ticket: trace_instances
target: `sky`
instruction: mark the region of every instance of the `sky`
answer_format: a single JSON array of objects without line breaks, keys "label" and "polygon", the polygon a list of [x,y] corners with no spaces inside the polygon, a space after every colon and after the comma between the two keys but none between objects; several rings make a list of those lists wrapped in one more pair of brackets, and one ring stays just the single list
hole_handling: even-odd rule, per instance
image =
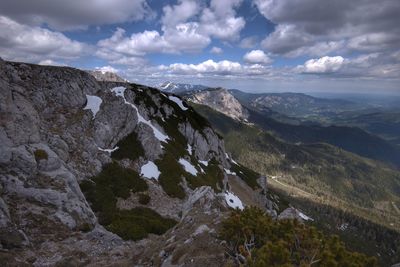
[{"label": "sky", "polygon": [[0,0],[0,57],[6,60],[27,62],[45,65],[64,65],[84,69],[96,69],[112,71],[133,82],[156,86],[166,81],[241,89],[250,92],[275,92],[284,91],[307,92],[341,92],[387,94],[400,94],[400,0],[196,0],[172,0],[168,1],[152,0]]}]

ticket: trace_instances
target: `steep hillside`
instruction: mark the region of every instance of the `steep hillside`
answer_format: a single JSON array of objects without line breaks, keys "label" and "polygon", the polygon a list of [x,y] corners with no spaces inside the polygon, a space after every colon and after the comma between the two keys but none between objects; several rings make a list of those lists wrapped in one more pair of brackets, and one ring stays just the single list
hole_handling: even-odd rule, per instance
[{"label": "steep hillside", "polygon": [[55,67],[0,61],[0,193],[0,261],[12,266],[90,265],[95,266],[154,264],[168,263],[183,264],[188,261],[199,266],[220,266],[224,261],[224,250],[216,233],[220,220],[228,215],[231,208],[253,205],[266,209],[265,181],[259,185],[256,181],[259,176],[232,162],[225,152],[224,143],[205,120],[176,96],[163,94],[156,89],[129,83],[100,82],[86,72],[66,67]]},{"label": "steep hillside", "polygon": [[231,93],[242,102],[251,107],[257,110],[262,110],[269,109],[288,116],[304,118],[316,116],[321,117],[333,115],[345,111],[356,110],[366,106],[355,102],[339,99],[327,99],[314,97],[300,93],[268,93],[252,94],[246,93],[236,90],[230,90]]},{"label": "steep hillside", "polygon": [[380,224],[400,230],[400,215],[394,206],[400,206],[400,172],[392,170],[387,166],[378,162],[366,159],[327,144],[295,145],[281,141],[257,127],[247,125],[234,120],[205,106],[195,105],[196,110],[206,117],[224,138],[227,150],[232,153],[233,157],[246,166],[268,176],[271,184],[307,198],[312,199],[348,210],[349,209],[356,214]]},{"label": "steep hillside", "polygon": [[253,110],[250,110],[249,121],[257,125],[265,130],[273,133],[278,137],[286,141],[293,143],[309,143],[324,142],[357,154],[366,157],[384,162],[389,163],[398,168],[400,167],[400,149],[386,141],[359,128],[344,126],[335,126],[303,125],[305,124],[293,125],[280,122]]},{"label": "steep hillside", "polygon": [[159,89],[165,92],[169,93],[178,94],[182,94],[190,92],[199,91],[206,89],[207,89],[207,87],[202,85],[196,85],[180,83],[175,83],[168,81],[167,81],[158,86]]},{"label": "steep hillside", "polygon": [[219,88],[204,90],[197,92],[193,91],[183,95],[188,101],[199,104],[206,105],[234,119],[242,121],[247,121],[249,114],[246,108],[245,108],[225,89]]},{"label": "steep hillside", "polygon": [[376,112],[363,112],[363,114],[355,113],[344,113],[340,114],[336,117],[333,118],[327,123],[346,126],[351,125],[358,127],[373,134],[377,135],[395,145],[400,146],[400,112],[390,111],[385,112],[381,111]]},{"label": "steep hillside", "polygon": [[[400,149],[389,142],[367,132],[359,128],[344,126],[321,126],[317,124],[304,124],[297,120],[278,113],[267,107],[256,107],[252,104],[259,94],[251,94],[245,93],[235,90],[205,90],[199,93],[193,92],[183,95],[186,99],[198,104],[206,105],[233,118],[238,118],[239,114],[246,118],[246,122],[258,125],[260,128],[272,133],[277,137],[291,143],[302,143],[309,144],[321,142],[330,144],[359,155],[391,164],[396,167],[400,167]],[[223,96],[224,101],[219,101],[221,92],[223,92]],[[234,93],[235,97],[230,93]]]}]

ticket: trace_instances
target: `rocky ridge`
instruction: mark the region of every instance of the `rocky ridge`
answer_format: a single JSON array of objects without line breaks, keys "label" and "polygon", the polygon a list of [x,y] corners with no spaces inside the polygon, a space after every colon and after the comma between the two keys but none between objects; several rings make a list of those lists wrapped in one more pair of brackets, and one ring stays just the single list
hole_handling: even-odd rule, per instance
[{"label": "rocky ridge", "polygon": [[181,83],[176,83],[169,81],[163,83],[158,86],[159,89],[165,92],[177,94],[181,94],[190,93],[196,91],[201,91],[207,89],[208,87],[202,85],[198,85]]},{"label": "rocky ridge", "polygon": [[117,74],[113,72],[108,71],[96,70],[88,70],[87,72],[93,76],[94,76],[97,81],[101,81],[120,82],[128,82],[126,81],[128,80],[124,79]]},{"label": "rocky ridge", "polygon": [[215,110],[220,112],[234,119],[241,121],[247,121],[249,114],[247,110],[240,103],[229,91],[223,88],[217,88],[213,89],[204,90],[199,92],[192,92],[189,94],[184,96],[187,100],[197,104],[200,104],[208,106]]},{"label": "rocky ridge", "polygon": [[[1,260],[12,265],[51,266],[71,261],[76,265],[107,266],[111,264],[171,265],[190,266],[219,265],[224,261],[223,248],[216,236],[216,227],[232,205],[227,193],[240,196],[244,205],[271,206],[265,197],[250,197],[266,190],[264,182],[260,186],[252,187],[242,181],[231,168],[240,168],[225,152],[223,140],[191,109],[178,98],[141,85],[117,82],[100,82],[86,72],[66,67],[55,67],[0,61],[0,193],[0,224]],[[139,207],[144,207],[178,223],[161,236],[150,234],[141,241],[125,241],[111,232],[109,225],[99,223],[98,214],[86,195],[82,193],[82,182],[93,182],[93,177],[102,173],[105,166],[113,162],[122,168],[142,174],[137,178],[145,181],[150,201],[146,204],[138,203],[139,195],[132,191],[127,198],[118,197],[116,206],[117,210],[129,210]],[[134,157],[113,157],[115,151],[125,151],[124,142],[129,136],[135,136],[135,146],[128,147],[128,152],[142,147],[143,152]],[[175,174],[166,172],[161,167],[179,162],[188,162],[182,169],[182,175],[172,182],[168,179]],[[146,178],[142,166],[154,161],[161,171],[160,179]],[[210,182],[210,170],[222,174],[222,180]],[[171,187],[175,190],[181,188],[183,195],[176,197]],[[188,174],[190,167],[196,170],[197,176]],[[198,247],[205,248],[200,254]],[[175,147],[182,147],[175,153]]]}]

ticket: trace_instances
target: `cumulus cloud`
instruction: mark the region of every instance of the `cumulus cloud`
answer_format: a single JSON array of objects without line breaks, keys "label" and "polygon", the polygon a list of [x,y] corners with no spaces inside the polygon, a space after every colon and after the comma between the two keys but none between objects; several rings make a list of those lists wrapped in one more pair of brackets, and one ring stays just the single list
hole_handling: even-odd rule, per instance
[{"label": "cumulus cloud", "polygon": [[269,78],[279,77],[283,75],[285,71],[277,72],[269,66],[258,64],[253,64],[243,65],[238,62],[228,60],[216,61],[209,59],[209,60],[196,64],[192,64],[176,63],[168,65],[164,65],[158,66],[158,71],[164,75],[194,76],[211,77],[232,77],[241,78],[245,79],[253,77]]},{"label": "cumulus cloud", "polygon": [[223,52],[222,48],[214,46],[214,47],[211,48],[210,52],[214,54],[219,54],[223,53]]},{"label": "cumulus cloud", "polygon": [[272,63],[272,59],[267,56],[263,51],[259,50],[252,50],[244,55],[243,59],[248,63],[257,64],[268,64]]},{"label": "cumulus cloud", "polygon": [[264,48],[273,53],[287,56],[316,55],[313,49],[307,49],[307,47],[318,47],[320,55],[341,51],[348,54],[354,51],[384,51],[388,49],[397,49],[400,45],[400,30],[398,26],[400,22],[400,3],[395,0],[384,0],[380,1],[370,0],[361,0],[349,1],[345,0],[329,1],[309,0],[302,1],[280,0],[253,0],[261,14],[277,25],[274,31],[266,37],[262,44]]},{"label": "cumulus cloud", "polygon": [[262,46],[267,50],[273,53],[280,54],[287,54],[297,49],[311,44],[312,40],[311,36],[302,32],[297,29],[297,26],[289,24],[281,24],[276,26],[275,30],[265,38],[262,42]]},{"label": "cumulus cloud", "polygon": [[[129,63],[128,57],[142,57],[148,54],[155,53],[187,53],[199,52],[208,46],[212,40],[211,38],[217,38],[223,40],[235,40],[239,38],[240,32],[244,27],[245,23],[244,18],[240,17],[236,17],[236,10],[241,4],[243,0],[211,0],[208,6],[200,6],[199,1],[189,0],[179,0],[176,5],[168,5],[164,6],[161,20],[162,26],[160,31],[153,30],[149,31],[148,30],[127,36],[124,29],[118,28],[111,37],[99,41],[97,44],[99,48],[96,53],[100,58],[116,61]],[[220,47],[211,50],[212,53],[221,53]]]},{"label": "cumulus cloud", "polygon": [[118,28],[110,38],[105,39],[98,41],[99,52],[98,50],[97,55],[103,58],[111,57],[138,56],[143,56],[150,53],[169,53],[192,52],[199,51],[209,45],[211,41],[209,37],[198,34],[198,23],[181,23],[172,28],[165,29],[164,33],[162,35],[156,31],[146,31],[139,33],[135,33],[130,36],[126,36],[124,29]]},{"label": "cumulus cloud", "polygon": [[94,69],[102,72],[107,72],[118,73],[119,71],[119,70],[111,66],[107,65],[108,66],[97,67]]},{"label": "cumulus cloud", "polygon": [[161,21],[165,28],[165,26],[174,26],[180,23],[185,22],[190,18],[199,13],[200,9],[199,3],[197,1],[191,0],[179,0],[177,5],[172,6],[170,5],[164,6],[163,9],[164,14],[161,20]]},{"label": "cumulus cloud", "polygon": [[160,66],[160,70],[168,71],[173,73],[192,74],[213,74],[226,75],[240,72],[242,67],[240,63],[227,60],[216,62],[210,59],[198,64],[191,64],[175,63],[168,66]]},{"label": "cumulus cloud", "polygon": [[211,0],[210,7],[204,9],[200,18],[201,28],[204,34],[225,40],[237,40],[239,37],[240,31],[244,28],[245,24],[245,19],[242,17],[236,17],[236,13],[235,9],[239,7],[242,3],[242,0]]},{"label": "cumulus cloud", "polygon": [[49,59],[44,59],[46,60],[42,60],[37,63],[40,65],[55,66],[67,66],[66,64],[56,61]]},{"label": "cumulus cloud", "polygon": [[314,59],[307,60],[304,64],[304,65],[298,67],[299,70],[304,73],[315,73],[319,74],[324,73],[330,73],[338,71],[342,66],[344,63],[345,59],[341,56],[337,56],[333,57],[325,56],[325,57]]},{"label": "cumulus cloud", "polygon": [[387,50],[400,44],[400,35],[383,32],[377,33],[371,33],[359,35],[349,39],[348,46],[351,49],[359,51],[378,51]]},{"label": "cumulus cloud", "polygon": [[88,47],[83,43],[76,41],[70,39],[61,33],[38,27],[32,27],[20,24],[19,23],[4,16],[0,16],[0,52],[4,58],[12,60],[20,60],[34,62],[38,62],[42,60],[65,59],[73,59],[82,55],[87,51]]},{"label": "cumulus cloud", "polygon": [[250,36],[242,39],[239,44],[239,47],[246,49],[249,49],[255,47],[257,44],[258,40],[257,36]]},{"label": "cumulus cloud", "polygon": [[14,0],[12,1],[0,1],[0,14],[5,15],[23,24],[36,25],[47,24],[52,28],[58,30],[63,30],[80,29],[85,28],[89,25],[99,25],[110,24],[141,20],[146,18],[153,17],[153,13],[145,0],[115,0],[111,1],[97,0],[87,0],[83,1],[75,0],[42,0],[38,1],[24,0]]}]

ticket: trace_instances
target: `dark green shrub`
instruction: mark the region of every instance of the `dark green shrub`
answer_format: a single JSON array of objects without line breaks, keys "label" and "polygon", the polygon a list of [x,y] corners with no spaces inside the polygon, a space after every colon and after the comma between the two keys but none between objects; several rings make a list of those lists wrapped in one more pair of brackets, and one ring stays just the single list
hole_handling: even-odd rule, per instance
[{"label": "dark green shrub", "polygon": [[318,231],[313,227],[300,223],[296,220],[273,220],[260,209],[253,206],[242,211],[237,210],[232,212],[230,217],[223,222],[220,232],[220,237],[227,241],[227,245],[229,255],[241,254],[246,260],[247,266],[309,266],[313,265],[318,266],[377,266],[377,262],[375,258],[358,253],[348,251],[337,236],[327,236]]},{"label": "dark green shrub", "polygon": [[138,240],[144,238],[149,233],[160,235],[164,233],[176,224],[176,221],[172,219],[164,218],[156,212],[148,208],[135,208],[131,210],[127,210],[119,211],[115,217],[112,223],[105,227],[115,233],[121,237],[126,240]]},{"label": "dark green shrub", "polygon": [[141,143],[138,139],[137,135],[135,132],[131,132],[131,133],[117,143],[118,149],[111,153],[111,157],[115,159],[122,159],[127,158],[133,160],[137,160],[140,156],[144,156],[144,150]]},{"label": "dark green shrub", "polygon": [[248,168],[242,165],[238,164],[232,164],[231,169],[233,171],[243,180],[247,183],[246,184],[250,186],[251,188],[256,189],[260,187],[257,182],[257,180],[260,176],[259,174]]},{"label": "dark green shrub", "polygon": [[[146,237],[148,233],[162,234],[177,223],[171,219],[164,218],[154,211],[147,208],[137,208],[130,210],[120,210],[116,208],[117,198],[128,198],[131,192],[142,192],[148,189],[147,183],[139,177],[139,174],[132,170],[120,167],[117,162],[113,162],[104,166],[102,172],[90,180],[83,181],[80,185],[82,192],[84,193],[92,208],[97,214],[100,224],[110,231],[115,233],[125,239],[137,240]],[[138,195],[144,202],[150,200],[149,196],[145,194]]]},{"label": "dark green shrub", "polygon": [[35,159],[37,162],[43,159],[47,160],[48,159],[48,155],[46,151],[41,149],[36,149],[34,152]]},{"label": "dark green shrub", "polygon": [[150,201],[151,199],[149,195],[148,194],[140,193],[138,196],[139,200],[138,198],[139,203],[143,205],[147,205]]},{"label": "dark green shrub", "polygon": [[219,166],[219,165],[218,161],[213,158],[213,159],[209,161],[207,168],[203,166],[203,171],[204,169],[205,173],[201,173],[199,172],[197,176],[187,176],[187,180],[189,185],[192,189],[202,186],[210,186],[217,192],[221,190],[223,186],[223,182],[224,176],[223,172]]}]

